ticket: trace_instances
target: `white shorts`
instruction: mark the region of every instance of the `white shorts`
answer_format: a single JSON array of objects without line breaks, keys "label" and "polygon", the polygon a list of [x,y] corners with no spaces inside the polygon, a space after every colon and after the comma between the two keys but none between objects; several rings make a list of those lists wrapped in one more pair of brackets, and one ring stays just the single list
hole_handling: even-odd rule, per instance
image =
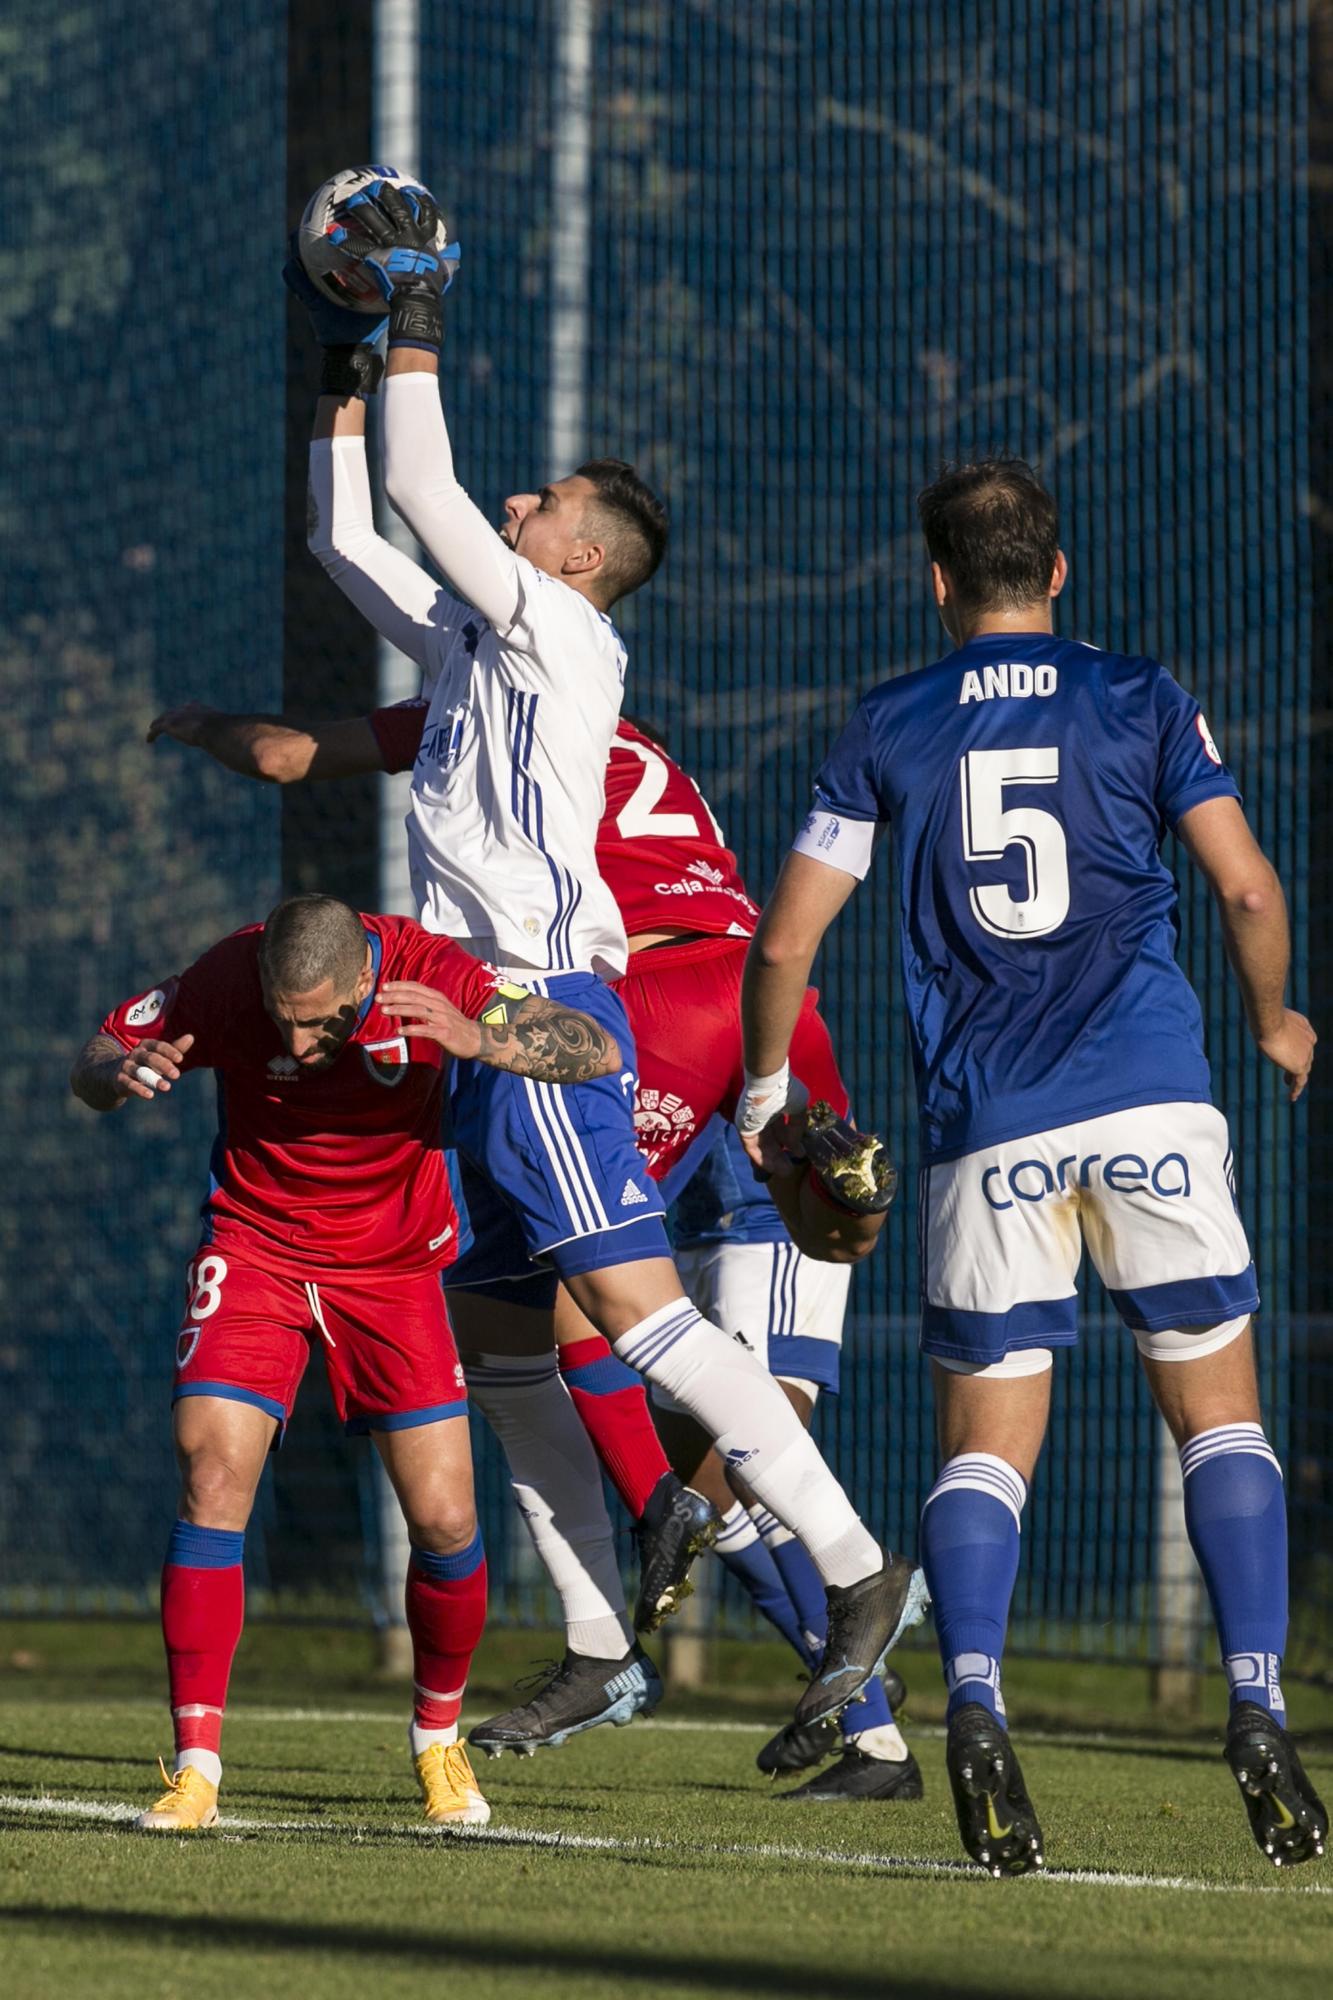
[{"label": "white shorts", "polygon": [[842,1335],[852,1267],[813,1260],[800,1253],[790,1241],[778,1243],[709,1244],[676,1252],[676,1263],[683,1287],[699,1311],[758,1355],[774,1376],[838,1394]]},{"label": "white shorts", "polygon": [[921,1348],[940,1359],[986,1366],[1023,1349],[1073,1344],[1076,1339],[1076,1281],[1084,1244],[1121,1318],[1146,1354],[1183,1359],[1226,1344],[1258,1305],[1253,1261],[1235,1199],[1232,1155],[1224,1116],[1206,1103],[1182,1102],[1130,1108],[994,1146],[921,1171],[923,1297]]}]

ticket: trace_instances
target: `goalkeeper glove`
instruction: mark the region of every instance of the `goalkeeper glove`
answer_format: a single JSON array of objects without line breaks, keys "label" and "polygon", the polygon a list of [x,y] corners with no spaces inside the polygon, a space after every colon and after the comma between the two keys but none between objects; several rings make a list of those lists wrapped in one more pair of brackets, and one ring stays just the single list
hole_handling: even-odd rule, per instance
[{"label": "goalkeeper glove", "polygon": [[456,242],[436,250],[441,218],[432,197],[423,189],[401,189],[380,181],[357,193],[335,211],[335,219],[346,233],[339,241],[340,250],[354,258],[382,292],[389,308],[389,343],[438,350],[443,340],[442,297],[452,281],[461,254]]},{"label": "goalkeeper glove", "polygon": [[334,304],[316,287],[300,261],[296,234],[290,242],[290,255],[282,273],[284,283],[307,310],[316,339],[325,350],[319,393],[342,397],[374,395],[383,373],[384,361],[376,345],[385,328],[386,318]]}]

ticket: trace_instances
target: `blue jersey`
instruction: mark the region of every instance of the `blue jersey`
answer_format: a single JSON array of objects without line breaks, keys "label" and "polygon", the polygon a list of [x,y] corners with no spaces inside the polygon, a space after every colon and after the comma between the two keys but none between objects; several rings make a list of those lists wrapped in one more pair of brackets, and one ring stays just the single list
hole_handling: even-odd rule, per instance
[{"label": "blue jersey", "polygon": [[686,1157],[691,1173],[677,1197],[670,1219],[673,1242],[679,1249],[718,1243],[776,1243],[790,1240],[766,1184],[756,1179],[754,1169],[731,1122],[716,1119]]},{"label": "blue jersey", "polygon": [[796,849],[862,876],[868,868],[876,825],[893,825],[901,895],[901,969],[912,1036],[925,1159],[940,1160],[1116,1109],[1157,1102],[1210,1100],[1198,1002],[1176,960],[1177,890],[1158,852],[1165,831],[1204,799],[1240,796],[1212,741],[1199,706],[1157,661],[1109,654],[1046,634],[994,634],[975,639],[936,664],[874,688],[860,705],[819,774],[814,807]]}]

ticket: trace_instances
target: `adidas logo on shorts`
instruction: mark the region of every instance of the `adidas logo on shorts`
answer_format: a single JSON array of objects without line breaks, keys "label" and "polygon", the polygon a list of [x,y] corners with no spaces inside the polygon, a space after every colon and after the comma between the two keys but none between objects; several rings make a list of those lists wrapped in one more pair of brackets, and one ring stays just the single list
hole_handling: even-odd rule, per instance
[{"label": "adidas logo on shorts", "polygon": [[620,1206],[629,1206],[646,1205],[648,1197],[631,1179],[626,1181],[620,1200]]}]

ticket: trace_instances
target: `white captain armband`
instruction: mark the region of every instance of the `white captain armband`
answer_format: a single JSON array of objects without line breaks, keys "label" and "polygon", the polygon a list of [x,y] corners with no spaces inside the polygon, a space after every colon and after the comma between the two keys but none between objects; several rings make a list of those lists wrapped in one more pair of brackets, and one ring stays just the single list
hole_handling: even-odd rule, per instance
[{"label": "white captain armband", "polygon": [[842,817],[824,808],[816,807],[810,813],[793,843],[793,850],[861,879],[865,877],[871,865],[878,826],[874,821]]}]

